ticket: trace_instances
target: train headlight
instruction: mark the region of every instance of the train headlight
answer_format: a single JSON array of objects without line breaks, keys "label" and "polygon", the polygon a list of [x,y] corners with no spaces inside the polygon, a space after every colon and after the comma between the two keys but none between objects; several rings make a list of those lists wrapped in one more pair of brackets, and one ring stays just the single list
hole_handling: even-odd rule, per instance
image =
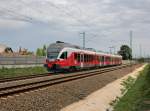
[{"label": "train headlight", "polygon": [[46,59],[46,63],[50,62],[48,61],[50,60]]},{"label": "train headlight", "polygon": [[56,62],[61,61],[58,59],[56,59]]}]

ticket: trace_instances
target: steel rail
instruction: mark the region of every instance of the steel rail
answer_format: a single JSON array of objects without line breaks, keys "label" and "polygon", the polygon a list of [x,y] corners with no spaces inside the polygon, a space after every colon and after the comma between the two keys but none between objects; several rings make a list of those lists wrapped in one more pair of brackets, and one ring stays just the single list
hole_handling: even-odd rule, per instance
[{"label": "steel rail", "polygon": [[[54,75],[57,75],[61,73],[57,73],[49,72],[50,73],[36,74],[28,75],[24,76],[10,77],[8,77],[0,78],[0,83],[8,82],[13,81],[22,80],[36,78],[40,77],[44,77],[52,75],[56,74]],[[98,69],[93,69],[91,70],[84,70],[73,72],[69,72],[70,74],[76,73],[77,72],[81,72],[81,73],[85,71],[91,71],[100,70]],[[102,69],[106,69],[111,67],[106,67],[104,68],[99,68]],[[127,64],[124,64],[121,66],[125,65],[129,65]],[[110,66],[113,67],[117,67],[115,66]],[[66,73],[65,72],[65,74],[66,74]],[[67,73],[68,73],[68,72],[67,72]]]},{"label": "steel rail", "polygon": [[19,85],[9,86],[1,88],[0,89],[0,97],[2,97],[15,94],[23,92],[25,92],[36,89],[48,86],[52,86],[53,85],[62,83],[67,82],[74,80],[80,79],[88,77],[97,75],[108,72],[123,68],[130,66],[128,65],[123,65],[125,66],[112,67],[108,69],[107,67],[107,69],[103,69],[91,72],[92,71],[88,72],[87,72],[79,74],[69,75],[62,77],[54,78],[49,80],[39,81],[31,83],[21,84]]},{"label": "steel rail", "polygon": [[3,77],[5,78],[0,78],[0,83],[8,82],[13,81],[22,80],[35,78],[39,77],[43,77],[48,76],[53,74],[55,73],[50,72],[52,73],[50,73],[36,74],[24,76],[10,77],[7,78]]}]

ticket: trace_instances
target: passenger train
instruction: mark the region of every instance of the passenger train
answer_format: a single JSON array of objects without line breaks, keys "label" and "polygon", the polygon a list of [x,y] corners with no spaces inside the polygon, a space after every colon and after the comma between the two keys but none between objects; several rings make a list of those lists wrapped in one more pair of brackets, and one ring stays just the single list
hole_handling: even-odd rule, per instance
[{"label": "passenger train", "polygon": [[78,46],[67,43],[62,42],[58,41],[55,43],[50,44],[48,48],[47,49],[47,54],[46,65],[48,69],[55,70],[76,70],[99,67],[110,66],[117,65],[121,65],[122,63],[122,56],[118,55],[108,54],[100,52],[97,52],[93,50],[89,50],[81,48]]}]

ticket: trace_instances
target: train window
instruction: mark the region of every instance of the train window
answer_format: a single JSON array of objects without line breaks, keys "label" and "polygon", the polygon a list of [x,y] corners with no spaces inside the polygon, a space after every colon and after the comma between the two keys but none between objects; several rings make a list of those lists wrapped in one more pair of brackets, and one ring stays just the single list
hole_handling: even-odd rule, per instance
[{"label": "train window", "polygon": [[106,61],[103,59],[105,59],[103,55],[102,58],[102,62]]},{"label": "train window", "polygon": [[88,63],[88,55],[85,56],[87,56],[87,60],[86,60]]},{"label": "train window", "polygon": [[89,55],[87,55],[87,62],[89,62]]},{"label": "train window", "polygon": [[80,62],[80,54],[77,54],[77,61]]},{"label": "train window", "polygon": [[95,55],[93,55],[93,61],[95,61]]},{"label": "train window", "polygon": [[108,59],[107,56],[105,60],[107,63]]},{"label": "train window", "polygon": [[67,59],[67,52],[63,52],[61,56],[59,57],[62,59]]},{"label": "train window", "polygon": [[88,55],[86,53],[84,56],[84,62],[88,62]]},{"label": "train window", "polygon": [[92,61],[94,61],[94,54],[92,57]]},{"label": "train window", "polygon": [[108,57],[108,62],[110,62],[110,57]]},{"label": "train window", "polygon": [[111,60],[110,56],[109,58],[108,56],[108,62],[112,61]]},{"label": "train window", "polygon": [[90,55],[90,62],[92,62],[92,55]]},{"label": "train window", "polygon": [[104,61],[104,57],[102,56],[100,56],[100,61],[103,62]]},{"label": "train window", "polygon": [[77,60],[77,54],[75,53],[74,55],[74,59]]},{"label": "train window", "polygon": [[84,58],[83,54],[82,56],[81,54],[81,62],[83,62]]},{"label": "train window", "polygon": [[62,59],[64,59],[64,53],[61,53],[63,54],[59,57]]},{"label": "train window", "polygon": [[99,56],[97,56],[97,61],[100,61]]},{"label": "train window", "polygon": [[51,59],[56,59],[57,58],[59,53],[57,52],[49,52],[47,55],[48,58]]},{"label": "train window", "polygon": [[103,57],[99,56],[100,63],[102,60],[101,58]]},{"label": "train window", "polygon": [[92,62],[94,60],[94,56],[92,54]]},{"label": "train window", "polygon": [[84,53],[84,62],[86,62],[86,55]]},{"label": "train window", "polygon": [[88,62],[88,55],[86,55],[86,62]]},{"label": "train window", "polygon": [[86,62],[86,53],[84,56],[84,62]]}]

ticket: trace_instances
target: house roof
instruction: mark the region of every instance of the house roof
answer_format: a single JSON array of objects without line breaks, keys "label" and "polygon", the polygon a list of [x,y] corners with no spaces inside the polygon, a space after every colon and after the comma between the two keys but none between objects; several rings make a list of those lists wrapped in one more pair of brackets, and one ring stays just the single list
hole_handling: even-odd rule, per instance
[{"label": "house roof", "polygon": [[3,53],[4,52],[6,48],[11,48],[3,44],[0,44],[0,53]]}]

